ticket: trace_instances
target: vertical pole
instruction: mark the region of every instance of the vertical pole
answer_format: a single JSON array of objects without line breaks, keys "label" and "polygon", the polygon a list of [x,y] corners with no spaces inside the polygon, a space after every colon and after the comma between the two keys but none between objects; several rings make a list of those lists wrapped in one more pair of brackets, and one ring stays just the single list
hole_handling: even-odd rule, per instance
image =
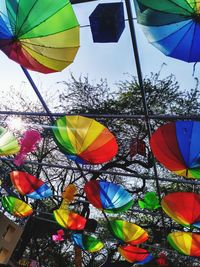
[{"label": "vertical pole", "polygon": [[[135,30],[132,11],[131,4],[130,0],[125,0],[126,7],[127,11],[129,25],[132,43],[134,53],[134,57],[136,65],[137,74],[140,88],[142,97],[144,112],[148,135],[150,141],[151,133],[151,129],[149,116],[147,103],[146,96],[146,91],[144,86],[141,68],[139,55]],[[159,199],[160,202],[161,200],[161,194],[159,184],[158,175],[155,160],[153,157],[153,166],[155,177],[156,186]],[[163,225],[164,231],[167,231],[165,230],[165,226],[164,217],[162,211],[161,212],[162,223]]]}]

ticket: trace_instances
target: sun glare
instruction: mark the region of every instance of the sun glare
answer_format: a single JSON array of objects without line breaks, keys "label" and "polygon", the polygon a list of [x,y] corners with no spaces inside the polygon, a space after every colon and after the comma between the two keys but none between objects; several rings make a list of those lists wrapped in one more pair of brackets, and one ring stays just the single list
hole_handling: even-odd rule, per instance
[{"label": "sun glare", "polygon": [[21,118],[17,117],[18,118],[10,118],[7,120],[7,124],[10,130],[13,131],[20,131],[24,130],[25,127],[23,122]]}]

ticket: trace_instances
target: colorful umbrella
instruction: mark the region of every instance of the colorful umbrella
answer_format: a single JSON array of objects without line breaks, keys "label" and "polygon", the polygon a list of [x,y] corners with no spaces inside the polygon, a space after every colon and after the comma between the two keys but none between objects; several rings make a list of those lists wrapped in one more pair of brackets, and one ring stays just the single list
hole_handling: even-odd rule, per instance
[{"label": "colorful umbrella", "polygon": [[52,196],[53,194],[51,189],[41,180],[33,176],[28,173],[20,171],[12,171],[10,174],[10,178],[12,182],[16,189],[20,194],[25,195],[30,198],[36,199],[40,199]]},{"label": "colorful umbrella", "polygon": [[11,196],[3,196],[1,199],[2,206],[3,206],[6,211],[15,216],[21,218],[26,217],[32,214],[33,212],[33,211],[30,205],[29,205],[23,201],[15,197]]},{"label": "colorful umbrella", "polygon": [[61,209],[54,210],[53,213],[55,219],[59,225],[65,228],[72,230],[83,230],[85,227],[87,221],[86,218],[85,218],[80,215],[69,210],[64,209],[60,208]]},{"label": "colorful umbrella", "polygon": [[200,257],[200,234],[198,234],[187,232],[173,232],[168,235],[167,239],[171,246],[180,253],[186,255],[198,257]]},{"label": "colorful umbrella", "polygon": [[109,224],[112,234],[117,238],[121,240],[126,243],[133,245],[137,245],[144,242],[148,239],[148,233],[143,229],[139,226],[135,224],[125,221],[116,219],[109,222]]},{"label": "colorful umbrella", "polygon": [[55,124],[53,128],[53,132],[56,142],[63,153],[67,154],[70,159],[74,160],[79,163],[88,164],[100,164],[108,161],[112,159],[116,154],[118,150],[118,146],[115,137],[110,132],[107,128],[98,122],[92,119],[80,116],[65,116],[58,119]]},{"label": "colorful umbrella", "polygon": [[11,155],[17,153],[20,149],[17,139],[13,136],[14,135],[5,129],[6,128],[0,127],[0,156]]},{"label": "colorful umbrella", "polygon": [[120,185],[115,184],[110,182],[93,180],[86,183],[84,189],[87,198],[90,203],[95,207],[109,213],[118,213],[123,212],[129,209],[133,204],[133,200],[131,195]]},{"label": "colorful umbrella", "polygon": [[176,193],[171,193],[167,195],[163,198],[161,202],[161,206],[168,216],[169,216],[178,223],[184,226],[188,227],[192,226],[200,228],[200,195],[190,192],[178,192]]},{"label": "colorful umbrella", "polygon": [[51,0],[31,0],[25,1],[1,0],[0,9],[0,49],[11,59],[28,69],[44,73],[48,73],[60,71],[73,62],[75,56],[79,47],[79,26],[75,15],[69,0],[61,0],[57,1]]},{"label": "colorful umbrella", "polygon": [[184,176],[187,178],[200,178],[200,144],[199,140],[200,128],[200,122],[196,121],[179,121],[175,122],[168,123],[158,128],[153,134],[150,142],[152,150],[157,160],[161,162],[166,168],[178,175]]},{"label": "colorful umbrella", "polygon": [[79,246],[81,249],[90,252],[96,252],[100,250],[104,247],[104,244],[100,241],[94,237],[81,234],[80,234],[77,233],[72,235],[72,240],[74,241],[75,245]]},{"label": "colorful umbrella", "polygon": [[152,260],[153,258],[151,254],[146,250],[138,247],[133,246],[128,244],[129,245],[121,245],[118,247],[118,251],[121,255],[123,257],[129,262],[136,264],[144,264]]},{"label": "colorful umbrella", "polygon": [[200,13],[200,5],[199,0],[186,0],[182,1],[178,0],[164,0],[160,1],[152,0],[154,1],[144,0],[135,0],[137,17],[138,22],[143,25],[143,29],[148,40],[148,41],[166,55],[175,58],[189,62],[196,62],[200,60],[199,42],[200,28],[200,21],[199,17]]}]

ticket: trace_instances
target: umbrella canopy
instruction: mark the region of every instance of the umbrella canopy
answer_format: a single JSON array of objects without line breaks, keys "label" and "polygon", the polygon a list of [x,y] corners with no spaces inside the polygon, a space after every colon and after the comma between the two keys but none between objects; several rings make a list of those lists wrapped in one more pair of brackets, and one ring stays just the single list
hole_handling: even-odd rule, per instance
[{"label": "umbrella canopy", "polygon": [[161,206],[168,216],[169,216],[178,223],[182,225],[187,227],[194,226],[200,228],[200,195],[190,192],[178,192],[176,193],[171,193],[167,195],[163,198],[161,202]]},{"label": "umbrella canopy", "polygon": [[196,121],[178,121],[165,124],[158,128],[153,134],[150,141],[151,147],[154,154],[158,161],[160,161],[166,168],[175,173],[179,175],[183,176],[187,178],[200,178],[200,144],[199,140],[200,128],[200,122]]},{"label": "umbrella canopy", "polygon": [[23,201],[15,197],[11,196],[3,196],[1,199],[2,206],[3,206],[6,211],[15,216],[21,218],[26,217],[32,214],[33,212],[33,211],[30,205],[29,205]]},{"label": "umbrella canopy", "polygon": [[90,252],[96,252],[100,250],[104,247],[104,244],[100,241],[94,237],[77,233],[72,235],[72,240],[74,241],[75,245],[79,246],[81,249]]},{"label": "umbrella canopy", "polygon": [[123,212],[127,210],[133,205],[133,201],[132,196],[121,186],[110,182],[93,180],[86,183],[84,189],[87,198],[90,203],[95,207],[109,213],[118,213]]},{"label": "umbrella canopy", "polygon": [[113,134],[104,126],[98,122],[92,119],[81,116],[65,116],[58,119],[52,129],[54,134],[55,140],[62,152],[66,154],[70,159],[74,160],[79,163],[86,164],[100,164],[108,161],[112,159],[116,154],[118,150],[118,146],[115,138]]},{"label": "umbrella canopy", "polygon": [[116,219],[109,222],[109,224],[112,234],[117,238],[126,243],[128,243],[132,245],[136,245],[145,242],[148,238],[148,234],[144,229],[137,225],[126,221]]},{"label": "umbrella canopy", "polygon": [[85,218],[78,214],[73,212],[73,211],[68,210],[60,208],[61,209],[54,210],[53,213],[55,219],[59,225],[65,228],[72,230],[83,230],[85,227],[87,221],[86,218]]},{"label": "umbrella canopy", "polygon": [[200,32],[200,5],[199,0],[165,0],[159,1],[155,0],[151,1],[147,0],[134,0],[136,6],[137,20],[144,27],[142,27],[149,42],[157,48],[166,55],[175,58],[185,61],[190,62],[196,62],[200,60],[199,40]]},{"label": "umbrella canopy", "polygon": [[187,232],[173,232],[168,235],[167,239],[171,246],[180,253],[186,255],[191,256],[200,257],[200,234],[198,234]]},{"label": "umbrella canopy", "polygon": [[12,171],[10,174],[10,178],[12,182],[16,189],[20,194],[25,195],[30,198],[37,199],[41,199],[52,196],[52,190],[41,180],[33,176],[28,173],[20,171]]},{"label": "umbrella canopy", "polygon": [[118,247],[118,251],[121,255],[124,258],[129,262],[137,264],[144,264],[152,260],[153,258],[151,254],[146,250],[138,247],[133,246],[128,244],[129,245],[121,245]]},{"label": "umbrella canopy", "polygon": [[0,127],[0,156],[11,155],[17,153],[20,149],[20,147],[17,140],[12,133],[5,129],[6,128]]},{"label": "umbrella canopy", "polygon": [[73,62],[75,56],[79,47],[79,26],[75,15],[69,0],[61,0],[57,1],[51,0],[24,0],[20,1],[6,0],[1,0],[0,9],[0,49],[11,59],[28,69],[44,73],[48,73],[60,71]]}]

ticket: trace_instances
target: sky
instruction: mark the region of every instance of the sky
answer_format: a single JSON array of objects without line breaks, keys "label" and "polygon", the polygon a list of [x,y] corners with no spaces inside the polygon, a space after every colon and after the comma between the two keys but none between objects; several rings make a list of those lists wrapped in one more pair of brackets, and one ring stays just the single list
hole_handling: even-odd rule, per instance
[{"label": "sky", "polygon": [[[30,71],[30,73],[36,84],[40,89],[42,94],[46,90],[55,90],[56,94],[57,82],[69,79],[71,72],[77,77],[87,75],[92,82],[97,82],[102,78],[107,78],[109,86],[115,88],[116,82],[128,78],[127,74],[136,75],[135,63],[130,34],[128,22],[126,20],[125,29],[117,43],[93,43],[91,31],[90,27],[81,27],[81,38],[80,48],[74,61],[71,65],[61,72],[52,74],[42,74]],[[188,90],[194,87],[195,83],[194,77],[192,76],[193,70],[193,64],[184,62],[165,56],[148,42],[143,33],[140,26],[134,19],[138,48],[140,56],[141,66],[143,77],[159,70],[163,63],[167,65],[163,68],[162,75],[164,77],[172,73],[176,76],[181,86],[181,89]],[[26,90],[26,93],[34,97],[36,97],[21,69],[19,65],[9,59],[0,51],[1,67],[1,87],[8,91],[11,85],[20,90]],[[73,5],[77,17],[81,26],[89,25],[89,16],[99,3],[117,2],[119,0],[111,0],[101,1]],[[197,63],[195,76],[198,76],[200,69]]]}]

